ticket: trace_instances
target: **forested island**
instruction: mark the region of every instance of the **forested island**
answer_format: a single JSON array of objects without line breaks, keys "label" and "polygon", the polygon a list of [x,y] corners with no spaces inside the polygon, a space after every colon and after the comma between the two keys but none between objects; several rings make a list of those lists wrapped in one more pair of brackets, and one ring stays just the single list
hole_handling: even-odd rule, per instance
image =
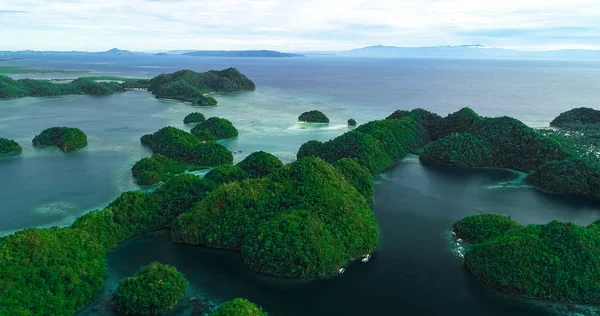
[{"label": "forested island", "polygon": [[41,80],[25,79],[15,80],[6,76],[0,76],[0,99],[9,99],[25,97],[44,97],[70,95],[80,95],[103,96],[110,95],[130,89],[148,89],[156,98],[170,99],[189,102],[195,105],[204,106],[212,106],[218,104],[215,99],[206,95],[211,92],[227,92],[251,90],[255,90],[255,84],[235,68],[228,68],[220,71],[212,70],[205,72],[195,72],[191,70],[182,70],[169,74],[162,74],[150,79],[119,78],[111,77],[84,77],[76,79],[68,83],[55,83],[49,80]]},{"label": "forested island", "polygon": [[22,148],[18,143],[13,140],[4,138],[0,138],[0,156],[5,155],[12,155],[19,154],[22,152]]},{"label": "forested island", "polygon": [[298,118],[298,120],[302,122],[315,123],[329,123],[329,119],[326,115],[321,112],[317,110],[311,110],[313,111],[308,111],[301,114]]},{"label": "forested island", "polygon": [[215,117],[211,117],[204,121],[197,124],[191,131],[200,141],[213,141],[217,140],[233,138],[238,136],[238,131],[229,120],[222,118]]},{"label": "forested island", "polygon": [[64,152],[72,151],[83,148],[87,145],[87,136],[84,132],[77,128],[65,127],[52,127],[43,131],[32,140],[33,146],[37,147],[50,146],[57,146]]}]

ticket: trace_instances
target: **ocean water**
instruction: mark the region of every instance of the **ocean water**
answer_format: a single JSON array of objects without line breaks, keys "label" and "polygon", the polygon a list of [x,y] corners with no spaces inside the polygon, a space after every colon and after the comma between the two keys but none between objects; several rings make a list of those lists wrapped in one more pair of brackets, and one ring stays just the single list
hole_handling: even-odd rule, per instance
[{"label": "ocean water", "polygon": [[[573,107],[593,105],[600,97],[600,63],[563,61],[443,60],[312,58],[269,59],[251,58],[200,58],[180,56],[31,56],[11,62],[34,68],[86,70],[95,75],[146,77],[182,69],[207,70],[235,66],[257,83],[257,91],[214,95],[219,102],[217,107],[199,108],[183,103],[154,99],[148,92],[132,91],[106,97],[77,96],[54,98],[32,98],[0,101],[0,136],[16,139],[25,148],[22,156],[0,159],[0,236],[25,228],[67,225],[86,211],[104,206],[123,191],[141,189],[133,180],[129,170],[137,160],[152,153],[139,144],[139,137],[167,125],[188,129],[182,122],[184,116],[193,111],[230,119],[240,131],[240,137],[221,142],[235,153],[236,162],[257,149],[273,153],[285,162],[293,161],[299,145],[311,139],[328,140],[348,131],[346,120],[353,117],[360,123],[385,117],[395,110],[422,107],[444,115],[468,105],[485,116],[509,115],[520,119],[532,126],[546,126],[554,116]],[[452,223],[470,213],[496,212],[510,215],[522,224],[544,223],[554,219],[587,225],[600,217],[600,205],[594,201],[548,194],[523,185],[519,177],[506,171],[436,168],[421,166],[415,157],[410,157],[377,177],[373,206],[381,231],[380,247],[369,263],[353,263],[344,274],[330,279],[308,280],[277,279],[260,275],[245,269],[237,253],[170,243],[166,231],[135,237],[108,254],[109,273],[104,293],[80,315],[111,315],[110,294],[122,279],[133,274],[140,266],[156,260],[174,265],[186,274],[190,284],[186,298],[173,315],[200,314],[231,298],[244,296],[262,306],[273,315],[390,315],[505,315],[592,314],[594,309],[522,300],[499,293],[475,280],[464,268],[457,244],[450,233]],[[31,139],[45,128],[60,125],[79,127],[89,135],[89,145],[81,151],[65,154],[54,148],[32,148]],[[298,124],[297,116],[305,110],[321,109],[332,119],[329,125]],[[68,74],[17,75],[16,77],[69,78]]]}]

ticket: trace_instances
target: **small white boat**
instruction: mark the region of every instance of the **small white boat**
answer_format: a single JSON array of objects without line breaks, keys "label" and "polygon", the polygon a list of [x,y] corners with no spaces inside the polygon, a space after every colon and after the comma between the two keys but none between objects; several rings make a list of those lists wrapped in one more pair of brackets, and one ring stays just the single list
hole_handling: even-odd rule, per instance
[{"label": "small white boat", "polygon": [[338,271],[339,274],[343,274],[345,272],[345,268],[340,268]]},{"label": "small white boat", "polygon": [[371,256],[372,255],[368,254],[364,256],[362,256],[364,257],[360,260],[364,263],[368,262],[370,260]]},{"label": "small white boat", "polygon": [[453,231],[451,231],[452,235],[456,236],[455,235],[457,234]]},{"label": "small white boat", "polygon": [[459,243],[463,241],[460,237],[458,240],[457,238],[457,242],[459,242]]}]

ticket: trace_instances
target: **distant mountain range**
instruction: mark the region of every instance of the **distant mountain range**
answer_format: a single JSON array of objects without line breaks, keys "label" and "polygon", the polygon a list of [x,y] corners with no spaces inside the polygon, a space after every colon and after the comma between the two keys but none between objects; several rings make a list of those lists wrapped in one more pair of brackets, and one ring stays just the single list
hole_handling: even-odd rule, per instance
[{"label": "distant mountain range", "polygon": [[419,47],[407,47],[387,46],[377,45],[340,52],[337,56],[356,57],[401,58],[504,58],[527,59],[592,59],[590,60],[600,59],[600,50],[562,50],[540,51],[524,51],[518,50],[486,47],[482,45],[439,46]]},{"label": "distant mountain range", "polygon": [[107,51],[101,52],[66,51],[35,51],[31,50],[15,51],[0,51],[0,55],[15,55],[38,54],[82,54],[105,55],[154,55],[158,56],[179,55],[183,55],[203,57],[275,57],[279,58],[284,57],[303,57],[303,55],[290,53],[285,53],[269,50],[242,50],[236,51],[214,50],[176,50],[158,53],[154,54],[142,52],[135,52],[114,48]]}]

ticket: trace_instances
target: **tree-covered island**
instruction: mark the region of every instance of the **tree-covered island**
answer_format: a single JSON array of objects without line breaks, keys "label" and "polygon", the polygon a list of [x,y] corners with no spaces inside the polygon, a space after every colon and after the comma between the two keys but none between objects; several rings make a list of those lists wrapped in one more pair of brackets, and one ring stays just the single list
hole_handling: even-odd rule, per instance
[{"label": "tree-covered island", "polygon": [[326,115],[321,112],[317,110],[313,110],[311,111],[305,112],[301,114],[298,118],[298,120],[302,122],[315,123],[329,123],[329,119]]},{"label": "tree-covered island", "polygon": [[52,127],[43,131],[32,140],[33,146],[37,147],[50,146],[58,146],[62,151],[67,152],[83,148],[87,145],[87,136],[84,132],[77,128],[65,127]]},{"label": "tree-covered island", "polygon": [[22,152],[22,148],[18,143],[13,140],[4,138],[0,138],[0,156],[7,155],[14,155],[19,154]]}]

